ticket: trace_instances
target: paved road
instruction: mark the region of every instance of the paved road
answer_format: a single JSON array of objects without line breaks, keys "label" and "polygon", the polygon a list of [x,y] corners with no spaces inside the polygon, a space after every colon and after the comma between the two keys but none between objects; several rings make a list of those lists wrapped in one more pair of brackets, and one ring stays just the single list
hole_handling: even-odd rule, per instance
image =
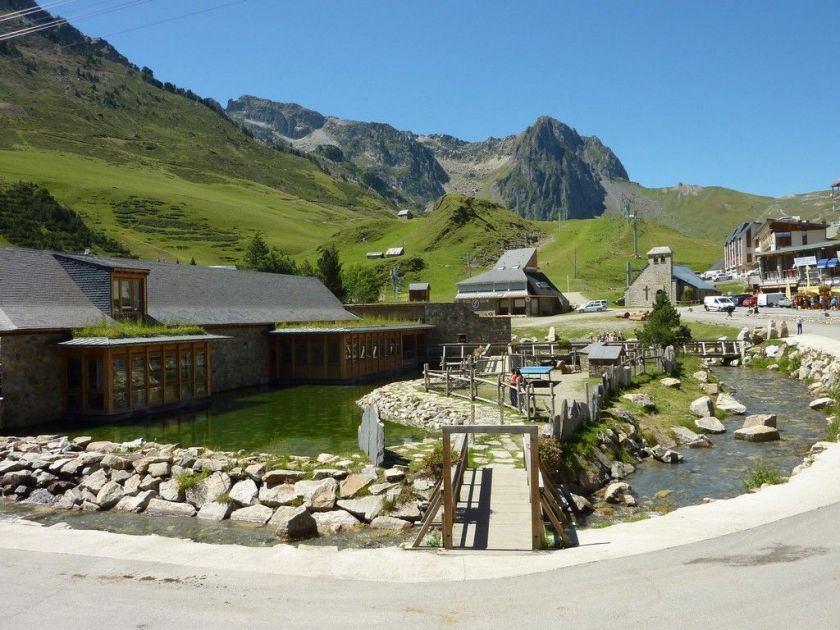
[{"label": "paved road", "polygon": [[732,317],[728,317],[725,313],[713,312],[707,312],[701,307],[694,306],[690,310],[686,307],[681,307],[679,311],[682,319],[686,321],[697,321],[727,325],[739,327],[766,325],[771,318],[777,321],[785,320],[788,324],[791,335],[795,334],[795,322],[800,315],[803,319],[803,332],[822,335],[834,339],[840,340],[840,311],[832,311],[826,318],[823,311],[804,311],[786,308],[761,308],[758,316],[747,316],[747,309],[740,307],[735,310]]},{"label": "paved road", "polygon": [[159,563],[80,557],[55,553],[0,550],[0,581],[3,585],[1,628],[259,628],[343,628],[368,627],[419,628],[442,627],[498,628],[527,627],[629,628],[637,627],[728,628],[839,627],[840,549],[837,533],[840,505],[834,505],[747,531],[704,542],[648,554],[508,579],[416,584],[392,584],[289,577],[231,571],[201,571]]}]

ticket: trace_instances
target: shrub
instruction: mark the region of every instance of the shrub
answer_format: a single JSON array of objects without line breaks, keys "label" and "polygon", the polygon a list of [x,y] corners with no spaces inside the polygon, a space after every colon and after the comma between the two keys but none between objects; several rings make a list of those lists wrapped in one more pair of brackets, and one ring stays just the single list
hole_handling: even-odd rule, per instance
[{"label": "shrub", "polygon": [[[435,444],[433,450],[426,454],[420,462],[418,471],[421,475],[434,478],[436,480],[441,480],[443,471],[443,446],[442,441]],[[450,459],[453,463],[457,461],[458,453],[452,450]]]},{"label": "shrub", "polygon": [[760,459],[755,466],[749,470],[746,478],[743,483],[745,491],[749,491],[755,488],[759,488],[764,484],[779,484],[784,482],[785,480],[776,469]]},{"label": "shrub", "polygon": [[179,491],[184,492],[189,489],[195,488],[205,479],[209,476],[209,471],[203,471],[201,472],[193,472],[183,473],[177,476],[176,478],[178,485]]},{"label": "shrub", "polygon": [[229,504],[233,502],[233,500],[228,493],[223,493],[214,499],[214,502],[222,504]]},{"label": "shrub", "polygon": [[840,441],[840,416],[836,416],[828,426],[826,430],[826,440],[835,442]]},{"label": "shrub", "polygon": [[550,475],[554,475],[558,474],[563,464],[563,451],[561,443],[558,439],[551,437],[539,439],[539,454],[540,460]]}]

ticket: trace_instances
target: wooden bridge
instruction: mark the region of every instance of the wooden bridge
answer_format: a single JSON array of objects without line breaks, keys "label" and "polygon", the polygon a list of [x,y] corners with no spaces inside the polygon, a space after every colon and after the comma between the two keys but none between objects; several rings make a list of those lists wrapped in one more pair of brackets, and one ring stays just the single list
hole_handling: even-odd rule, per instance
[{"label": "wooden bridge", "polygon": [[[566,513],[567,501],[552,483],[539,459],[539,429],[533,425],[472,425],[443,427],[443,478],[436,487],[413,547],[429,547],[425,538],[432,526],[439,526],[442,532],[441,541],[444,549],[505,550],[537,550],[545,547],[546,526],[563,547],[576,546],[577,540],[570,517]],[[469,436],[479,434],[522,434],[524,442],[523,457],[526,468],[516,468],[505,465],[496,465],[468,468]],[[456,462],[451,461],[452,435],[463,434]]]},{"label": "wooden bridge", "polygon": [[683,354],[690,354],[704,358],[720,358],[725,362],[737,359],[743,359],[750,343],[746,341],[714,340],[693,340],[680,343],[680,348]]}]

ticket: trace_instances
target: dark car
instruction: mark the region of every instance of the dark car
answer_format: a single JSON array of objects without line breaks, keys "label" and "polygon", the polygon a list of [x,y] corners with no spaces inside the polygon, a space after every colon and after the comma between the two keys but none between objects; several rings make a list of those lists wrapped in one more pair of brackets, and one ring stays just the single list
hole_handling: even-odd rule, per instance
[{"label": "dark car", "polygon": [[752,297],[750,294],[738,294],[730,296],[736,305],[737,306],[745,306],[744,302],[747,298]]},{"label": "dark car", "polygon": [[745,307],[749,308],[757,306],[757,300],[756,296],[752,295],[747,295],[742,301],[739,305]]}]

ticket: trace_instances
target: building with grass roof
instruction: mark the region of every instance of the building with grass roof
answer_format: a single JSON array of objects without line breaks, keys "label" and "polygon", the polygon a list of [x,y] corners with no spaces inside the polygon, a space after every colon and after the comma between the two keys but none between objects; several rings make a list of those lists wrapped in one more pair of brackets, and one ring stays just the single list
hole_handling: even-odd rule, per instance
[{"label": "building with grass roof", "polygon": [[346,309],[317,278],[197,266],[0,247],[0,429],[39,424],[66,417],[134,415],[206,402],[212,393],[279,382],[349,382],[383,377],[405,370],[415,370],[425,354],[425,335],[430,326],[412,322],[364,322]]}]

